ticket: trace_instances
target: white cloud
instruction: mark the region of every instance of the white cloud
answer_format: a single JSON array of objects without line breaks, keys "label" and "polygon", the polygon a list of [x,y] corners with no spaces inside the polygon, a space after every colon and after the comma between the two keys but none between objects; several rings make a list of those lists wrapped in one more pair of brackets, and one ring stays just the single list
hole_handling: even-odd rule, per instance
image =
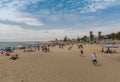
[{"label": "white cloud", "polygon": [[113,24],[109,24],[103,27],[95,28],[90,28],[86,30],[86,29],[77,30],[71,29],[61,29],[45,30],[33,30],[22,28],[18,26],[12,25],[0,24],[0,34],[1,40],[21,41],[28,41],[33,40],[31,41],[35,40],[44,41],[55,40],[55,38],[59,39],[63,39],[66,36],[68,36],[70,39],[75,38],[78,36],[83,37],[81,36],[87,35],[87,36],[89,35],[89,31],[93,31],[96,36],[97,34],[97,32],[100,31],[104,34],[108,34],[112,32],[116,32],[119,31],[120,25],[119,23],[115,23]]},{"label": "white cloud", "polygon": [[[75,14],[61,14],[51,15],[51,12],[48,10],[41,10],[34,15],[36,15],[40,17],[40,15],[47,20],[49,21],[47,22],[57,22],[61,23],[61,24],[65,22],[66,24],[66,26],[62,25],[58,27],[60,27],[65,26],[63,27],[68,27],[70,28],[68,29],[62,29],[44,30],[34,30],[26,29],[16,25],[10,25],[0,24],[0,38],[2,39],[13,40],[17,40],[19,41],[24,40],[22,41],[29,40],[54,40],[55,38],[62,39],[67,35],[70,38],[74,38],[78,36],[80,36],[89,35],[89,31],[95,31],[96,35],[98,31],[102,31],[104,34],[108,34],[109,33],[118,31],[119,27],[120,29],[120,24],[116,23],[109,24],[102,27],[100,27],[98,26],[103,24],[102,23],[101,21],[96,18],[98,17],[90,16],[79,16]],[[12,0],[12,2],[8,4],[6,2],[6,6],[1,6],[0,4],[0,20],[7,21],[7,20],[10,21],[19,23],[23,23],[29,25],[38,26],[42,26],[44,25],[39,19],[35,18],[30,14],[22,12],[21,12],[17,9],[24,9],[25,6],[30,4],[31,3],[35,3],[38,1],[45,1],[43,0]],[[86,12],[96,12],[96,11],[101,9],[105,9],[109,7],[113,6],[120,3],[119,2],[118,0],[86,0],[89,2],[88,5],[83,8],[83,11]],[[81,29],[79,30],[72,30],[76,28],[77,26],[78,28],[76,29]],[[90,27],[86,29],[83,28],[86,27]],[[68,24],[67,26],[67,23],[70,23],[70,25]],[[55,28],[57,28],[57,23],[56,26]],[[71,26],[72,29],[70,29]],[[51,25],[50,27],[52,27]],[[113,29],[114,27],[114,31]]]},{"label": "white cloud", "polygon": [[38,31],[28,29],[22,28],[18,26],[12,25],[0,24],[0,30],[1,28],[0,33],[0,35],[1,39],[12,40],[24,41],[35,40],[41,40],[39,41],[43,40],[41,41],[46,40],[55,40],[55,38],[61,39],[65,38],[63,37],[66,36],[66,35],[71,38],[74,38],[81,35],[85,34],[85,32],[83,32],[81,33],[80,31],[76,30],[60,29],[46,30],[36,30]]},{"label": "white cloud", "polygon": [[51,21],[54,22],[62,20],[60,17],[61,16],[56,15],[52,15],[52,16],[47,17],[47,21]]},{"label": "white cloud", "polygon": [[[44,24],[38,19],[31,16],[32,17],[27,17],[26,13],[27,14],[28,13],[20,12],[18,9],[22,7],[23,9],[24,7],[24,6],[28,4],[27,1],[27,0],[18,1],[14,0],[10,3],[2,4],[3,5],[0,9],[0,20],[6,21],[10,21],[19,23],[23,23],[28,25],[39,26],[43,26]],[[34,2],[36,1],[31,1]]]},{"label": "white cloud", "polygon": [[98,10],[107,9],[107,8],[115,6],[120,5],[120,1],[118,0],[85,0],[89,3],[82,9],[81,13],[95,12]]},{"label": "white cloud", "polygon": [[109,34],[113,32],[116,32],[120,31],[119,28],[120,30],[120,24],[118,23],[113,23],[105,25],[102,27],[92,28],[93,31],[95,31],[96,35],[98,31],[100,31],[104,34]]}]

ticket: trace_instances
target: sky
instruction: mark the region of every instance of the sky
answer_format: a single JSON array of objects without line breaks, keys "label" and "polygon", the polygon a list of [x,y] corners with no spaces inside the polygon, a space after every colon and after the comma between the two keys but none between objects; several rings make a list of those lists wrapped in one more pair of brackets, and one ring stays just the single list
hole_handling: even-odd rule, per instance
[{"label": "sky", "polygon": [[44,41],[55,40],[56,38],[60,40],[64,38],[66,36],[71,39],[74,38],[79,37],[77,36],[81,37],[85,35],[89,36],[89,31],[93,31],[94,35],[97,35],[98,31],[102,31],[102,34],[107,34],[120,31],[120,0],[0,0],[0,41]]}]

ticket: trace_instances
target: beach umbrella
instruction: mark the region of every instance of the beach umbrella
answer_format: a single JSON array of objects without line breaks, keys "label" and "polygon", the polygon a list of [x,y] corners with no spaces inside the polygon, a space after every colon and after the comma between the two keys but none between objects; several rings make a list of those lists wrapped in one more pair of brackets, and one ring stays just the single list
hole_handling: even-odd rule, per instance
[{"label": "beach umbrella", "polygon": [[103,47],[108,48],[118,48],[119,46],[111,44],[107,44],[109,45],[106,45]]},{"label": "beach umbrella", "polygon": [[18,45],[18,48],[24,47],[22,45]]}]

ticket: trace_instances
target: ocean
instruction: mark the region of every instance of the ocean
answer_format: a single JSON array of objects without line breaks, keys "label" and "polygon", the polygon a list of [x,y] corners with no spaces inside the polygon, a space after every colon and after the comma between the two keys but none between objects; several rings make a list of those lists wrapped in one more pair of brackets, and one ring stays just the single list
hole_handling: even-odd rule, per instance
[{"label": "ocean", "polygon": [[48,44],[52,42],[44,41],[28,41],[26,42],[0,42],[0,50],[3,49],[5,49],[7,47],[12,47],[13,49],[13,47],[17,48],[18,46],[29,47],[31,44],[31,46],[35,46],[43,44]]}]

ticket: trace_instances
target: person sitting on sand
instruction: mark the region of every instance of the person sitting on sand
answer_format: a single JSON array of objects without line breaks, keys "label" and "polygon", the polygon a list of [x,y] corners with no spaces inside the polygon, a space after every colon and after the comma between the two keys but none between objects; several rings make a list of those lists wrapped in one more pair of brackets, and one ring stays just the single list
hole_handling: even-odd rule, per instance
[{"label": "person sitting on sand", "polygon": [[2,56],[4,53],[3,49],[1,52]]},{"label": "person sitting on sand", "polygon": [[10,55],[7,51],[5,54],[6,56],[10,56]]},{"label": "person sitting on sand", "polygon": [[11,58],[10,56],[10,59],[15,60],[15,58],[13,54]]},{"label": "person sitting on sand", "polygon": [[18,54],[14,55],[11,55],[13,56],[9,58],[13,60],[19,59],[18,58]]},{"label": "person sitting on sand", "polygon": [[42,51],[45,52],[49,52],[49,48],[46,46],[42,46]]},{"label": "person sitting on sand", "polygon": [[72,46],[70,46],[69,45],[68,50],[71,50],[72,48]]},{"label": "person sitting on sand", "polygon": [[18,59],[18,54],[17,55],[16,53],[15,58]]},{"label": "person sitting on sand", "polygon": [[97,57],[95,53],[93,53],[92,56],[92,60],[94,65],[98,64],[97,63]]}]

